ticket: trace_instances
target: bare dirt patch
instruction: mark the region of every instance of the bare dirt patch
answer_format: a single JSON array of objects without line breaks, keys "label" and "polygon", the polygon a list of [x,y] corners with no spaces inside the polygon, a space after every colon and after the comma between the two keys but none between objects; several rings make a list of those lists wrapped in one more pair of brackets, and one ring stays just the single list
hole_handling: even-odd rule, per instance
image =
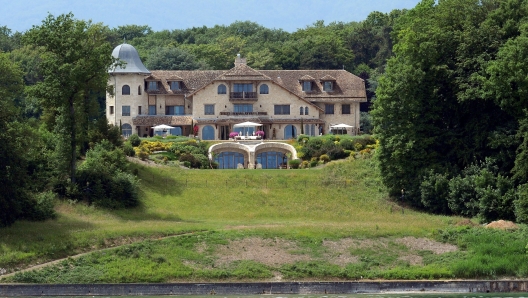
[{"label": "bare dirt patch", "polygon": [[271,266],[279,266],[285,264],[290,264],[299,261],[305,261],[310,260],[309,256],[301,254],[294,254],[294,252],[299,250],[299,247],[294,243],[296,242],[280,239],[264,239],[255,237],[249,238],[229,241],[229,244],[220,246],[216,249],[218,258],[214,265],[223,265],[228,264],[234,261],[245,260],[250,260]]},{"label": "bare dirt patch", "polygon": [[406,237],[400,238],[394,242],[402,244],[412,250],[425,250],[430,251],[436,254],[441,254],[449,252],[457,251],[458,250],[457,246],[449,244],[439,242],[425,238]]},{"label": "bare dirt patch", "polygon": [[343,266],[342,265],[359,262],[359,257],[351,255],[350,248],[357,246],[358,242],[355,240],[348,238],[344,238],[346,239],[341,239],[337,241],[331,241],[327,240],[323,241],[323,246],[327,248],[328,252],[326,255],[327,258],[330,263]]}]

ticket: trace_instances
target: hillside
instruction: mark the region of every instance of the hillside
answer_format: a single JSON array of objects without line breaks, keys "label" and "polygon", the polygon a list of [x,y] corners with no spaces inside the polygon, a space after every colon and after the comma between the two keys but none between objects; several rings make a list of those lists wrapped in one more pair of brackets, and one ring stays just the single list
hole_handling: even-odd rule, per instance
[{"label": "hillside", "polygon": [[[106,211],[85,205],[81,202],[64,202],[58,205],[59,219],[39,223],[22,221],[0,231],[1,242],[0,267],[10,272],[37,264],[89,251],[94,253],[66,260],[38,271],[19,274],[2,280],[6,282],[82,283],[97,282],[150,282],[216,280],[270,280],[386,278],[391,279],[520,276],[526,275],[524,245],[524,228],[511,233],[468,226],[471,222],[460,218],[428,215],[399,206],[386,200],[386,194],[373,170],[374,162],[367,160],[333,162],[321,168],[301,170],[189,170],[171,167],[147,167],[135,165],[141,180],[142,206],[132,210]],[[479,264],[480,252],[485,244],[489,258],[496,254],[502,256],[485,264]],[[511,247],[490,247],[490,238],[503,238]],[[116,249],[98,251],[109,246]]]}]

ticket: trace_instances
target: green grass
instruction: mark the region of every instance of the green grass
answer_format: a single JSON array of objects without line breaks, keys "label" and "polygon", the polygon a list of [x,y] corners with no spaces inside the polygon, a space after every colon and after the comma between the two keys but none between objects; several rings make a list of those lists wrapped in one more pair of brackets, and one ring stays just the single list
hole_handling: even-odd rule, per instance
[{"label": "green grass", "polygon": [[[75,202],[59,202],[57,208],[59,216],[56,220],[43,222],[18,222],[11,227],[0,229],[0,267],[10,271],[36,264],[102,248],[119,247],[115,249],[97,252],[37,271],[20,274],[6,281],[67,283],[74,282],[152,282],[192,280],[264,280],[280,273],[285,279],[310,279],[404,278],[408,279],[431,278],[510,276],[526,276],[528,271],[518,260],[527,265],[525,249],[527,239],[524,230],[513,232],[490,231],[479,228],[457,229],[452,227],[460,218],[429,215],[401,207],[387,200],[387,195],[380,183],[372,160],[337,161],[323,167],[305,170],[187,170],[174,167],[145,167],[136,165],[141,183],[142,206],[131,210],[103,210]],[[324,240],[397,238],[403,236],[430,237],[459,245],[461,251],[439,255],[424,251],[416,252],[423,257],[423,266],[412,266],[398,257],[409,252],[407,248],[390,241],[389,247],[352,248],[348,253],[359,258],[357,263],[339,265],[331,262],[323,245]],[[297,249],[288,253],[309,257],[308,259],[272,266],[249,260],[241,260],[221,265],[216,264],[216,249],[234,239],[246,239],[250,237],[273,239],[285,239],[297,245]],[[199,252],[196,248],[203,243],[208,248]],[[498,251],[508,247],[505,258]],[[172,235],[181,236],[157,240]]]}]

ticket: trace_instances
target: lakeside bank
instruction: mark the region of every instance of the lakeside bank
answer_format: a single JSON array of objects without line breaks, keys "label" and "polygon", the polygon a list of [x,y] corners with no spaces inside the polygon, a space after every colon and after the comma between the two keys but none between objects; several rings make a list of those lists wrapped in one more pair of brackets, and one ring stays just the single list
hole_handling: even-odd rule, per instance
[{"label": "lakeside bank", "polygon": [[528,292],[528,280],[503,280],[499,281],[489,280],[469,280],[465,281],[361,281],[339,282],[267,282],[245,283],[185,283],[131,284],[6,284],[0,285],[0,297],[33,296],[106,296],[181,295],[223,295],[302,294],[357,294],[364,293],[368,294],[389,293],[495,293],[518,292]]}]

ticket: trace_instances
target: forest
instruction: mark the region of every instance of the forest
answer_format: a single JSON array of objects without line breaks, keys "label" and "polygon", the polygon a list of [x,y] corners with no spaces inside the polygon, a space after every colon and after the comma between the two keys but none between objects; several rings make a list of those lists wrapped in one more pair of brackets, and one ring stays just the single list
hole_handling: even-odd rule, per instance
[{"label": "forest", "polygon": [[248,65],[256,69],[345,69],[365,79],[368,101],[362,108],[362,127],[380,142],[375,155],[382,181],[395,201],[427,212],[475,217],[484,222],[497,219],[505,219],[528,222],[528,122],[527,114],[528,70],[528,0],[423,0],[414,9],[393,11],[389,13],[373,12],[363,21],[346,23],[320,21],[291,33],[278,29],[269,29],[249,21],[238,21],[230,25],[154,31],[147,25],[128,25],[115,28],[78,19],[71,14],[50,16],[26,32],[13,32],[7,27],[0,27],[0,186],[0,226],[8,226],[18,219],[42,220],[54,216],[53,201],[57,199],[76,199],[92,203],[90,185],[108,185],[108,208],[131,207],[137,205],[136,178],[126,170],[119,129],[108,125],[104,115],[104,104],[109,67],[115,62],[110,55],[114,47],[124,42],[134,45],[149,70],[230,69],[237,53],[247,58]]}]

